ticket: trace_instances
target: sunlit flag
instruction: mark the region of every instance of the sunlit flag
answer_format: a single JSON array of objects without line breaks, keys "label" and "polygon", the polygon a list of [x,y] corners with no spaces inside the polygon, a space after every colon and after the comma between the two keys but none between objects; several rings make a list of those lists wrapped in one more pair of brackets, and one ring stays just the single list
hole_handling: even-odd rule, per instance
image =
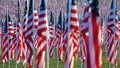
[{"label": "sunlit flag", "polygon": [[117,66],[118,58],[118,53],[117,55],[118,51],[117,53],[118,49],[118,45],[119,35],[119,30],[118,32],[119,28],[119,26],[118,28],[119,24],[116,13],[115,1],[117,0],[112,0],[111,4],[110,13],[108,17],[108,21],[106,25],[107,28],[106,29],[105,43],[107,50],[107,56],[108,60],[114,65],[115,68]]},{"label": "sunlit flag", "polygon": [[43,0],[41,2],[39,13],[39,19],[37,31],[38,39],[38,44],[37,57],[37,68],[45,68],[45,53],[47,42],[46,43],[47,38],[46,34],[47,28],[47,15],[46,2],[47,1]]}]

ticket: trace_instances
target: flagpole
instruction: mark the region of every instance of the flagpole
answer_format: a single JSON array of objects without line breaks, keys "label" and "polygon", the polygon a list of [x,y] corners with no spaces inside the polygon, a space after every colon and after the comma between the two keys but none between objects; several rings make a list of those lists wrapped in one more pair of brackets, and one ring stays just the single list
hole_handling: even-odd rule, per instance
[{"label": "flagpole", "polygon": [[[70,68],[70,63],[69,65],[70,59],[70,18],[68,18],[68,42],[67,53],[68,53],[67,58],[68,58],[67,63],[67,68]],[[71,8],[71,1],[73,0],[69,0],[68,6],[69,4],[68,11],[68,17],[70,17],[70,14],[71,10],[70,12]]]},{"label": "flagpole", "polygon": [[110,68],[110,62],[108,62],[109,64],[109,68]]},{"label": "flagpole", "polygon": [[[19,11],[20,7],[19,9],[20,5],[18,5],[18,14],[19,14]],[[15,65],[16,67],[17,68],[17,59]],[[20,1],[18,0],[18,4],[19,4]],[[17,26],[16,29],[18,28]],[[18,20],[18,22],[19,22],[19,21]],[[18,40],[18,39],[17,38],[17,40]],[[17,45],[18,45],[18,44],[17,43]],[[17,58],[17,57],[16,56],[16,58]]]},{"label": "flagpole", "polygon": [[[56,45],[56,68],[58,68],[58,45]],[[56,18],[56,22],[57,24],[55,25],[58,25],[58,10],[56,10],[57,13],[56,16],[57,14]],[[58,8],[58,4],[57,2],[57,6]]]},{"label": "flagpole", "polygon": [[[1,38],[0,42],[1,40],[1,57],[2,55],[2,35]],[[2,61],[2,68],[4,68],[4,63]],[[2,25],[1,29],[3,27]],[[3,24],[3,23],[2,22],[2,24]],[[2,32],[3,34],[3,31]]]},{"label": "flagpole", "polygon": [[[58,68],[58,46],[57,44],[56,51],[56,60],[57,64],[56,62],[56,68]],[[58,19],[57,21],[58,17],[58,10],[56,16],[57,14],[56,19],[57,25],[58,23]],[[58,6],[57,5],[57,7],[58,7]]]},{"label": "flagpole", "polygon": [[82,68],[83,67],[81,62],[81,67],[79,68]]},{"label": "flagpole", "polygon": [[[33,38],[35,39],[35,35],[36,33],[34,31],[35,31],[34,24],[34,0],[32,0],[33,6],[32,4],[33,10],[32,9],[33,15]],[[34,46],[35,46],[33,42],[33,57],[34,60],[32,61],[35,61],[35,51]],[[35,68],[35,62],[33,65],[33,68]],[[32,41],[34,42],[36,41]]]},{"label": "flagpole", "polygon": [[2,67],[3,68],[4,68],[4,62]]},{"label": "flagpole", "polygon": [[[8,68],[10,68],[10,52],[9,52],[9,44],[8,44]],[[6,15],[7,15],[7,26],[8,26],[8,0],[6,0],[6,4],[7,6],[6,7],[7,8],[7,14]],[[8,39],[9,39],[9,35],[8,35]],[[9,29],[7,28],[7,29]],[[10,42],[9,42],[10,43]]]},{"label": "flagpole", "polygon": [[[28,0],[24,0],[27,1],[27,9],[29,5]],[[25,68],[26,68],[26,63],[22,66]],[[27,11],[28,12],[28,8]],[[28,17],[28,13],[27,14]],[[26,4],[26,3],[25,2],[25,4]],[[25,16],[26,16],[26,15],[25,14]],[[25,60],[26,62],[26,59]]]},{"label": "flagpole", "polygon": [[[117,2],[116,2],[117,0],[114,0],[114,16],[115,16],[115,19],[117,15],[116,15],[116,11],[117,11]],[[112,67],[116,68],[116,65]],[[114,21],[117,21],[114,19]],[[117,32],[117,29],[116,29],[116,32]],[[117,58],[118,58],[118,55],[117,55]],[[118,45],[118,46],[120,46]],[[115,39],[115,38],[114,39]],[[119,42],[119,41],[118,41]],[[118,54],[118,53],[117,53]]]},{"label": "flagpole", "polygon": [[[46,57],[46,68],[49,68],[49,49],[48,40],[49,38],[48,33],[49,35],[48,28],[48,21],[47,19],[47,23],[46,26],[47,24],[47,29],[46,33],[47,39],[46,38],[47,43],[46,48],[46,52],[47,56]],[[47,0],[45,0],[46,5],[45,3],[46,7],[45,5],[46,9],[47,9]],[[47,12],[46,10],[46,15],[47,13]]]}]

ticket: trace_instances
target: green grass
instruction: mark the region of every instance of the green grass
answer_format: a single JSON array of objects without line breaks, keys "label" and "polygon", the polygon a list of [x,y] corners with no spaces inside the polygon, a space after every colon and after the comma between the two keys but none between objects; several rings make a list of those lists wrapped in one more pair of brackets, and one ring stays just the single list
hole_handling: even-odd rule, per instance
[{"label": "green grass", "polygon": [[[108,64],[109,64],[107,58],[106,58],[106,51],[104,45],[102,49],[102,68],[108,68],[109,65]],[[54,57],[54,58],[50,58],[49,64],[50,63],[49,66],[50,68],[56,68],[56,60],[58,58]],[[74,61],[74,68],[80,68],[80,58],[79,57],[77,59],[75,59],[75,61]],[[10,61],[10,68],[15,68],[16,65],[15,60],[12,60]],[[64,60],[61,61],[58,61],[58,66],[59,68],[63,68],[64,67]],[[23,65],[22,65],[22,59],[20,63],[17,65],[18,67],[17,68],[23,68]],[[4,64],[4,68],[8,68],[8,62],[7,62]],[[119,62],[118,62],[118,67],[117,68],[120,68],[120,58],[119,58],[119,60],[118,60]],[[0,68],[2,68],[2,61],[0,60]],[[113,65],[111,63],[110,66],[111,68],[113,68]],[[28,65],[26,65],[27,67],[26,68],[28,68]],[[84,66],[82,65],[82,66]],[[0,52],[1,53],[1,52]],[[120,53],[120,52],[119,52]],[[1,54],[0,54],[1,55]],[[0,56],[1,57],[1,56]],[[120,57],[120,56],[119,56]]]}]

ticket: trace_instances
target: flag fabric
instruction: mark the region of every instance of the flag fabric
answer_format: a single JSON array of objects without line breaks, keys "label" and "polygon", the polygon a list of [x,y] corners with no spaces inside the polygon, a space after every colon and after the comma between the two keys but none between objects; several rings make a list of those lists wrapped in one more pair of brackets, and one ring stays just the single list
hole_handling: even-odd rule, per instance
[{"label": "flag fabric", "polygon": [[34,48],[33,41],[33,26],[34,28],[33,23],[33,7],[34,9],[33,4],[33,0],[30,0],[29,5],[28,18],[27,25],[26,25],[25,38],[25,42],[27,46],[26,60],[28,64],[29,62],[29,66],[32,67],[34,63],[33,60],[34,62],[34,56],[33,58],[34,54],[34,50],[33,52]]},{"label": "flag fabric", "polygon": [[15,24],[16,26],[16,23],[12,21],[11,25],[12,29],[12,33],[13,31],[12,36],[12,46],[11,55],[12,53],[11,58],[14,59],[14,55],[16,51],[16,49],[17,45],[16,47],[17,43],[16,32],[17,30]]},{"label": "flag fabric", "polygon": [[63,36],[62,29],[62,12],[60,10],[60,14],[58,19],[57,30],[57,34],[56,35],[58,39],[57,41],[58,41],[57,47],[58,51],[58,55],[60,61],[61,60],[63,59],[63,51],[62,38],[63,40],[62,36],[63,38],[62,34]]},{"label": "flag fabric", "polygon": [[4,63],[9,60],[8,56],[9,57],[8,53],[9,49],[9,41],[8,34],[9,36],[8,29],[8,23],[10,20],[9,14],[8,16],[8,20],[7,17],[7,13],[6,15],[6,20],[2,27],[4,31],[3,30],[2,39],[2,62]]},{"label": "flag fabric", "polygon": [[35,34],[35,38],[34,42],[35,48],[38,48],[37,44],[38,46],[38,36],[36,35],[37,31],[38,23],[38,13],[36,9],[34,9],[34,26]]},{"label": "flag fabric", "polygon": [[22,56],[22,50],[23,46],[22,37],[22,26],[20,22],[18,22],[17,27],[17,46],[16,51],[17,55],[16,53],[16,60],[18,64],[20,61],[20,56]]},{"label": "flag fabric", "polygon": [[[2,35],[2,61],[4,64],[7,60],[8,62],[8,39],[7,35],[8,37],[8,32],[4,31]],[[7,26],[7,25],[6,24],[6,26]],[[3,27],[4,27],[4,26],[3,25]]]},{"label": "flag fabric", "polygon": [[46,43],[47,37],[46,38],[47,26],[47,15],[46,2],[45,0],[42,0],[41,3],[40,7],[39,16],[38,29],[37,27],[38,31],[37,29],[37,33],[39,40],[38,41],[39,43],[38,44],[37,57],[37,68],[45,68],[45,53],[47,42]]},{"label": "flag fabric", "polygon": [[16,60],[18,64],[20,61],[20,56],[22,56],[22,43],[23,45],[22,40],[22,26],[20,22],[20,5],[19,0],[18,1],[18,17],[17,30],[16,37],[17,35],[17,41],[16,54]]},{"label": "flag fabric", "polygon": [[23,35],[22,38],[23,42],[22,55],[24,61],[23,62],[24,65],[26,62],[26,58],[27,46],[25,41],[26,37],[25,36],[27,23],[28,19],[27,18],[28,15],[27,10],[27,1],[25,1],[25,5],[24,14],[24,21],[22,25],[22,31]]},{"label": "flag fabric", "polygon": [[74,61],[73,48],[74,47],[72,42],[73,40],[71,39],[73,39],[72,34],[71,30],[72,32],[71,27],[71,21],[72,23],[71,18],[71,9],[74,2],[75,4],[74,0],[68,0],[67,5],[68,3],[67,8],[67,15],[68,13],[65,26],[65,38],[64,36],[65,43],[64,44],[66,55],[65,54],[65,59],[64,68],[73,68],[74,66]]},{"label": "flag fabric", "polygon": [[73,44],[73,53],[74,57],[78,57],[77,56],[79,45],[79,23],[78,19],[77,6],[75,2],[75,0],[72,0],[71,10],[70,23],[71,36],[73,40],[72,42]]},{"label": "flag fabric", "polygon": [[37,31],[38,21],[38,13],[36,9],[34,9],[34,27]]},{"label": "flag fabric", "polygon": [[50,37],[48,42],[49,46],[49,54],[51,58],[53,55],[53,49],[55,45],[54,46],[55,33],[55,26],[53,17],[53,13],[51,12],[49,24],[49,29]]},{"label": "flag fabric", "polygon": [[63,30],[62,28],[63,32],[62,30],[63,34],[62,45],[63,45],[63,49],[64,53],[66,49],[65,46],[65,40],[66,30],[65,29],[66,19],[64,14],[63,18],[64,16],[63,21]]},{"label": "flag fabric", "polygon": [[55,23],[55,38],[52,40],[54,40],[53,43],[56,48],[57,48],[58,43],[57,32],[57,25]]},{"label": "flag fabric", "polygon": [[110,61],[114,66],[115,68],[117,65],[118,59],[117,50],[118,52],[118,47],[119,33],[119,29],[118,31],[119,27],[116,27],[119,25],[118,20],[116,17],[117,17],[116,14],[115,2],[116,1],[112,0],[111,6],[110,13],[108,17],[108,23],[106,24],[107,28],[106,31],[107,29],[106,34],[105,43],[107,50],[107,55],[108,61]]},{"label": "flag fabric", "polygon": [[90,1],[87,1],[85,5],[84,14],[81,26],[80,27],[80,45],[81,43],[80,48],[80,56],[81,54],[80,58],[81,56],[81,61],[84,62],[86,58],[87,50],[86,51],[86,46],[88,46],[88,36],[89,38],[88,33],[88,28],[90,15],[90,11],[91,5]]},{"label": "flag fabric", "polygon": [[12,60],[14,58],[13,49],[12,51],[14,37],[15,33],[14,34],[14,29],[13,24],[9,18],[8,25],[8,41],[9,39],[8,44],[8,51],[9,49],[8,56],[9,60]]},{"label": "flag fabric", "polygon": [[101,35],[100,20],[98,10],[99,10],[98,7],[98,2],[99,4],[98,0],[93,0],[91,5],[91,9],[89,22],[88,29],[88,36],[89,34],[88,39],[88,45],[86,47],[87,51],[85,63],[84,66],[85,64],[85,68],[101,68],[102,60],[101,56],[102,58],[102,49],[101,51],[102,47],[102,42]]},{"label": "flag fabric", "polygon": [[8,23],[8,27],[9,35],[8,39],[9,37],[9,49],[10,57],[9,55],[10,60],[14,59],[14,54],[12,49],[13,47],[14,42],[13,44],[15,34],[14,31],[13,23],[11,21],[9,22]]}]

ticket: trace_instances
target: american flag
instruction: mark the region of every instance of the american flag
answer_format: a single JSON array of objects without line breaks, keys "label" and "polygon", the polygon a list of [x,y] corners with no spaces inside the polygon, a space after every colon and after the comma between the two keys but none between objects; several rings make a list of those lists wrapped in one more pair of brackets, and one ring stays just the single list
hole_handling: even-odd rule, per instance
[{"label": "american flag", "polygon": [[102,49],[101,51],[102,47],[102,42],[101,35],[100,20],[98,10],[99,10],[98,5],[99,1],[97,0],[93,0],[91,5],[91,9],[89,22],[88,29],[88,36],[89,34],[88,39],[88,45],[86,47],[87,51],[85,63],[85,68],[101,68],[102,60],[101,56],[102,58]]},{"label": "american flag", "polygon": [[72,0],[71,10],[70,23],[71,36],[73,41],[72,40],[74,50],[73,53],[74,57],[78,57],[77,56],[79,45],[79,24],[77,10],[77,6],[75,2],[73,1],[75,0]]},{"label": "american flag", "polygon": [[17,46],[16,51],[17,55],[16,53],[16,60],[18,64],[20,61],[20,56],[22,56],[23,43],[22,40],[22,26],[20,22],[18,22],[17,25]]},{"label": "american flag", "polygon": [[4,25],[3,23],[2,29],[3,27],[4,32],[3,30],[2,39],[2,62],[4,63],[9,60],[8,55],[9,57],[8,52],[9,50],[8,45],[9,47],[8,43],[9,45],[8,41],[9,43],[8,32],[8,22],[9,20],[10,22],[10,18],[8,14],[8,21],[7,19],[7,13],[6,15],[6,20]]},{"label": "american flag", "polygon": [[9,49],[10,57],[9,55],[10,59],[13,59],[14,58],[13,47],[14,42],[13,44],[15,34],[14,31],[13,23],[10,21],[8,24],[9,37]]},{"label": "american flag", "polygon": [[12,22],[11,25],[12,29],[12,33],[13,31],[12,36],[12,47],[11,54],[11,58],[15,59],[14,58],[14,54],[16,50],[17,45],[16,47],[17,43],[16,32],[17,31],[16,28],[16,24],[13,20]]},{"label": "american flag", "polygon": [[22,26],[20,22],[20,4],[19,0],[18,1],[18,19],[17,28],[17,32],[16,36],[17,38],[17,42],[16,55],[16,60],[18,64],[20,61],[20,56],[22,56],[22,44],[23,46],[22,39]]},{"label": "american flag", "polygon": [[73,53],[74,47],[73,49],[74,45],[73,47],[74,44],[72,43],[73,39],[71,31],[72,31],[71,28],[71,21],[72,23],[71,18],[71,10],[74,3],[75,5],[75,1],[73,0],[68,0],[68,1],[67,5],[68,3],[67,8],[67,15],[68,13],[65,26],[65,37],[64,35],[65,45],[64,43],[66,53],[65,60],[64,68],[73,68],[74,66],[74,54],[73,56],[74,51]]},{"label": "american flag", "polygon": [[56,34],[58,39],[57,42],[58,40],[57,44],[58,42],[57,46],[58,50],[58,54],[59,60],[62,60],[63,58],[63,47],[62,40],[63,39],[62,36],[63,38],[62,34],[63,36],[62,29],[62,12],[60,10],[60,14],[58,19],[57,30],[57,34]]},{"label": "american flag", "polygon": [[46,0],[42,0],[41,3],[40,7],[39,16],[38,29],[37,27],[38,31],[37,29],[37,34],[39,39],[38,42],[39,42],[38,45],[37,58],[37,68],[45,68],[45,53],[47,42],[46,43],[47,37],[46,38],[47,24],[47,15],[46,4]]},{"label": "american flag", "polygon": [[37,31],[38,21],[38,13],[36,9],[34,9],[34,27]]},{"label": "american flag", "polygon": [[81,43],[80,47],[81,53],[80,51],[81,55],[81,61],[84,62],[86,58],[87,50],[86,51],[86,46],[88,46],[88,31],[89,19],[90,15],[89,17],[91,5],[90,1],[87,1],[85,5],[84,14],[82,22],[80,29],[80,45]]},{"label": "american flag", "polygon": [[23,25],[22,29],[23,28],[22,30],[23,36],[22,35],[23,42],[22,55],[24,61],[23,64],[27,63],[26,62],[26,58],[27,46],[25,41],[26,37],[25,36],[27,23],[28,20],[27,19],[28,14],[27,13],[27,1],[25,1],[25,5],[24,14],[24,21],[22,27]]},{"label": "american flag", "polygon": [[37,47],[38,43],[38,36],[36,35],[38,24],[38,19],[39,21],[38,17],[38,13],[36,9],[34,9],[34,25],[35,37],[35,41],[34,39],[35,44],[34,42],[35,48],[38,48],[38,45]]},{"label": "american flag", "polygon": [[51,12],[49,24],[49,30],[50,36],[49,41],[48,45],[49,43],[49,54],[51,58],[53,55],[54,42],[55,36],[55,26],[53,16],[52,10]]},{"label": "american flag", "polygon": [[105,40],[105,42],[107,50],[107,56],[108,60],[114,65],[115,68],[117,65],[118,57],[117,53],[118,49],[118,44],[119,36],[119,32],[117,27],[119,23],[118,24],[118,19],[115,17],[117,17],[116,14],[115,1],[117,0],[112,0],[111,5],[110,13],[108,17],[108,23],[106,24],[107,28],[106,30],[107,30],[106,34],[107,33]]},{"label": "american flag", "polygon": [[30,67],[32,67],[34,62],[33,63],[34,60],[34,56],[33,58],[34,54],[34,50],[33,52],[34,47],[33,42],[33,26],[34,28],[33,23],[33,7],[34,9],[33,4],[33,0],[30,0],[29,3],[29,8],[28,15],[28,19],[26,27],[25,36],[25,40],[27,47],[26,60],[29,64]]},{"label": "american flag", "polygon": [[[64,32],[63,39],[64,40],[63,45],[65,53],[65,59],[64,64],[64,68],[67,68],[67,64],[69,66],[70,65],[66,63],[68,63],[67,60],[68,56],[67,51],[68,37],[67,38],[68,32],[68,25],[67,27],[68,23],[68,14],[69,6],[68,8],[69,4],[69,0],[67,0],[67,11],[65,23],[63,23],[64,27],[62,28],[64,28]],[[68,68],[69,68],[70,67],[68,67]]]},{"label": "american flag", "polygon": [[65,29],[66,19],[64,14],[63,19],[63,30],[62,28],[63,32],[62,30],[63,34],[63,40],[62,41],[63,49],[64,53],[66,49],[65,46]]}]

